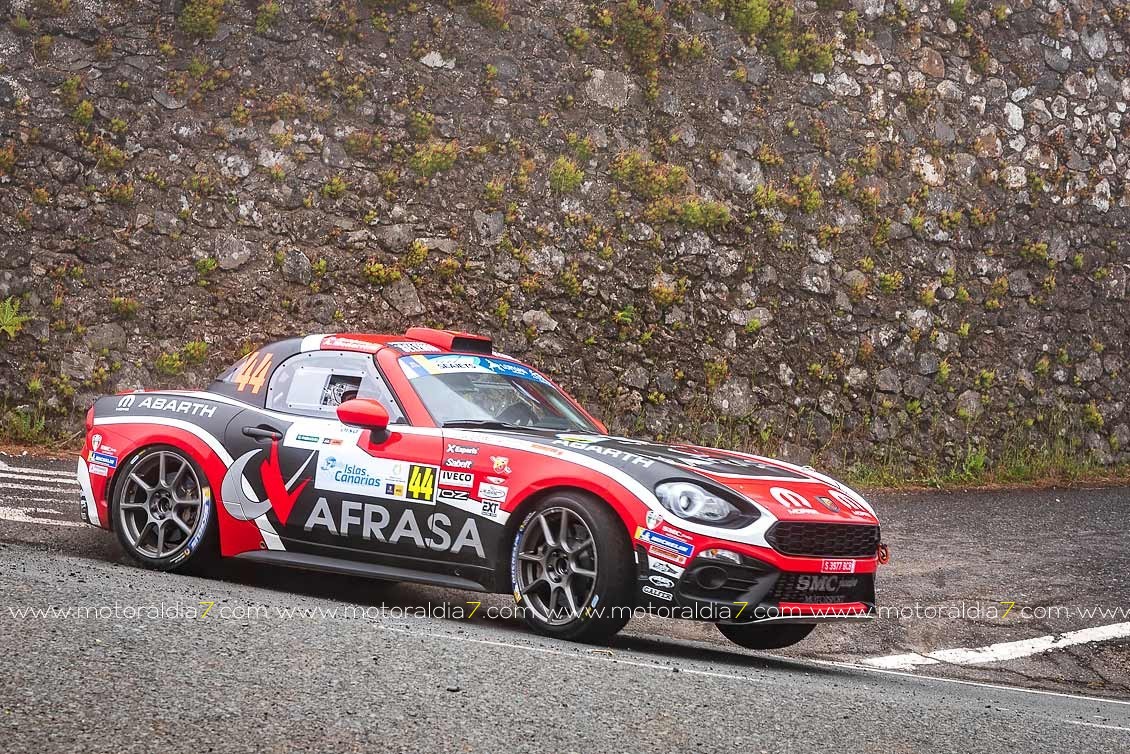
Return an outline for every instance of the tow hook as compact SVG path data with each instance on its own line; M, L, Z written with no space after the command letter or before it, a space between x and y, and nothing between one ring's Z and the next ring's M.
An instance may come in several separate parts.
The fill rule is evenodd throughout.
M877 555L878 563L884 565L888 563L890 559L890 554L889 547L884 543L879 543L877 550Z

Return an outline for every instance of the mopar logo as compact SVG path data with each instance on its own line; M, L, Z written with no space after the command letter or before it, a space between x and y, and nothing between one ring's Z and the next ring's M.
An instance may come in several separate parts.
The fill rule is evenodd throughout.
M126 395L121 398L118 403L116 409L120 411L129 410L133 405L135 401L135 395Z

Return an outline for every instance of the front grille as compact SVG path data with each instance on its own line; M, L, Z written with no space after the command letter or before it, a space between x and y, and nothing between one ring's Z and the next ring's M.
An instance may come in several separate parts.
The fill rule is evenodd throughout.
M798 522L778 522L769 529L766 535L767 542L780 552L787 555L817 557L875 557L880 539L879 527L872 525L842 524Z
M810 603L874 602L873 574L841 574L829 575L813 574L781 573L772 591L766 598L766 602Z

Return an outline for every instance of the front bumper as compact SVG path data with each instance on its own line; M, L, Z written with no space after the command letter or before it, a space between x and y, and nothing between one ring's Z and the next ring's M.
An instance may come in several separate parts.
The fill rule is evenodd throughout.
M867 620L875 614L875 587L874 558L851 562L851 572L821 573L822 558L804 562L805 571L787 570L751 555L739 554L740 562L706 557L700 554L681 568L656 558L640 546L637 551L639 586L637 604L657 614L705 621L739 623L782 622L812 623L817 622Z

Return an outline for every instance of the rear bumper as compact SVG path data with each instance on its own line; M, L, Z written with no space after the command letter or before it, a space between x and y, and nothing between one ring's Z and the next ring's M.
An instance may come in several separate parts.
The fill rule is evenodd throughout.
M94 492L88 464L85 458L79 457L77 464L76 476L80 487L80 517L85 522L102 528L106 528L100 519L99 513Z

